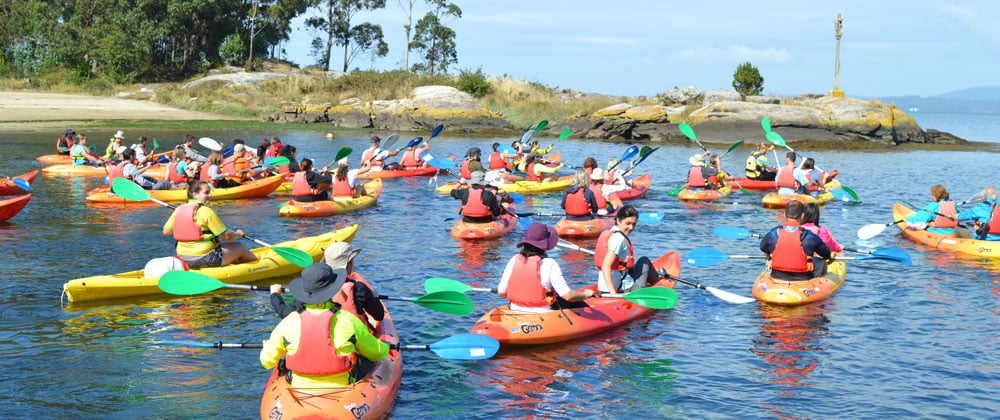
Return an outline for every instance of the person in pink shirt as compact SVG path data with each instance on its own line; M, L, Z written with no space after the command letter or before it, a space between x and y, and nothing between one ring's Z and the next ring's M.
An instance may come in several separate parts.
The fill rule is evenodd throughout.
M820 237L824 244L833 252L839 253L843 251L842 247L825 227L820 226L820 207L815 203L807 203L802 216L802 228L806 229Z

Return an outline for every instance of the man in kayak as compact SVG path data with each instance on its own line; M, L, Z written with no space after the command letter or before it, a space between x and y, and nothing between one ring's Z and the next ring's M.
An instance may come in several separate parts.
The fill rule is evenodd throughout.
M802 186L808 183L805 176L805 172L794 164L798 157L795 152L786 152L785 165L779 169L775 178L776 186L780 195L790 195L799 193Z
M176 250L178 257L186 262L189 268L216 267L257 261L257 257L240 243L235 241L244 236L243 230L230 231L210 206L212 185L206 181L197 181L190 184L187 193L188 203L177 207L163 226L163 234L174 237L176 241Z
M467 223L488 223L496 220L501 215L501 207L499 201L494 193L489 189L485 188L485 174L481 171L476 171L471 174L471 178L467 188L463 188L461 183L449 193L453 198L461 200L462 205L460 212L463 221Z
M485 173L487 171L481 162L481 150L477 147L472 147L467 150L466 157L460 165L459 174L461 178L467 181L470 179L473 172L478 171Z
M1000 241L1000 207L997 206L997 195L995 187L990 186L983 189L980 194L984 199L984 201L969 209L961 212L958 216L958 222L974 221L975 225L975 239L994 241Z
M264 368L273 369L284 359L284 367L291 372L290 383L297 388L326 388L347 386L353 382L352 369L355 363L355 352L369 360L376 361L383 360L388 354L390 346L370 333L364 322L331 300L340 291L348 278L348 274L343 268L333 269L323 261L307 267L288 287L294 297L303 303L303 312L291 312L273 329L268 339L264 341L259 359Z
M570 289L557 262L547 256L546 251L554 249L560 238L554 228L535 222L526 229L524 239L516 244L523 249L508 261L497 289L498 295L508 299L512 310L534 313L541 313L559 309L586 307L585 299L595 295L589 288L581 292Z
M361 166L370 168L374 171L382 170L385 163L384 159L390 156L395 156L399 153L399 149L392 151L385 151L380 148L381 138L377 136L372 136L370 139L370 147L362 152L361 161Z
M804 210L803 204L797 201L790 201L785 208L785 223L775 227L762 237L759 249L769 256L771 270L769 275L776 279L792 281L799 280L807 280L825 275L827 262L831 260L831 250L825 245L820 237L801 227L801 221Z
M754 180L771 181L775 180L777 173L777 168L771 166L766 153L774 150L774 145L766 142L761 142L758 147L758 150L751 153L746 162L745 170L746 178Z
M192 135L188 134L184 137L183 145L186 158L196 162L205 163L208 161L207 157L197 152L193 147L196 138Z

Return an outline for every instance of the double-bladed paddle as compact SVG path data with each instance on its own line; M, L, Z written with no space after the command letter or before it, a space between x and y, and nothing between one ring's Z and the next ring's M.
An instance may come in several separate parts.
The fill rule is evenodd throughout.
M413 345L393 344L389 346L393 349L404 350L430 350L440 357L451 360L477 360L488 359L494 356L499 349L500 345L498 341L491 337L479 334L459 334L438 341L429 345ZM211 342L179 341L162 341L154 344L202 348L215 348L219 349L232 348L250 348L257 349L262 348L263 343L237 343Z
M700 267L714 265L730 259L767 259L767 255L730 255L710 247L700 247L690 251L687 257L687 262L692 265ZM904 265L912 265L912 261L908 255L899 250L889 248L882 250L875 250L869 255L853 257L837 256L833 258L840 260L865 260L872 259L892 261Z
M164 292L176 295L195 295L226 288L265 292L269 292L269 287L253 285L237 284L228 284L204 274L190 271L171 271L166 273L159 279L158 286ZM474 310L473 303L469 297L461 292L447 291L440 291L413 298L409 297L392 297L380 294L378 298L384 300L412 302L429 309L455 315L470 315ZM282 290L288 292L287 288Z
M542 131L548 126L549 122L550 121L542 119L539 123L538 123L534 129L536 133L540 133Z
M879 248L872 250L847 247L842 247L844 251L854 252L884 257L878 259L884 259L893 260L908 265L912 264L911 257L904 251L900 249L888 247L884 248ZM717 226L712 229L714 235L727 239L741 239L753 237L758 238L763 235L752 233L745 228L729 226ZM836 257L839 259L846 259L846 257ZM869 258L860 258L864 260Z
M112 183L111 188L112 192L127 200L136 201L152 201L163 206L176 210L176 207L154 198L145 190L130 180L120 177L116 177ZM271 249L278 255L295 265L304 268L310 265L314 262L312 256L301 250L289 247L276 247L244 234L243 237L260 245Z
M564 140L568 138L572 135L572 130L569 128L565 128L558 138L558 140Z
M735 149L742 145L745 142L741 140L731 145L721 157L725 157L727 155Z
M349 156L353 151L353 149L349 147L343 147L339 149L334 158L331 162L323 167L327 169L332 166L345 157ZM393 135L397 137L398 139L398 135Z
M397 142L400 137L398 134L393 134L380 143L381 148L385 150L390 148Z
M640 150L638 146L632 144L623 154L620 159L610 166L607 170L609 172L617 168L622 161L630 160L637 156Z
M599 298L621 298L641 306L653 309L663 310L673 308L677 302L676 292L672 289L664 287L646 287L630 293L622 294L601 293L593 296ZM498 289L480 288L472 287L459 281L446 278L428 278L423 285L428 293L439 293L446 291L465 293L471 291L496 293Z
M198 140L199 144L204 147L213 151L223 151L223 146L219 142L211 138L207 137L203 137Z
M693 129L689 124L683 122L678 125L678 128L682 134L690 140L694 142L704 151L708 151L697 138L697 137Z
M439 134L443 131L444 127L443 124L440 124L434 128L431 133L431 134L427 140L427 144ZM406 147L410 147L409 143Z

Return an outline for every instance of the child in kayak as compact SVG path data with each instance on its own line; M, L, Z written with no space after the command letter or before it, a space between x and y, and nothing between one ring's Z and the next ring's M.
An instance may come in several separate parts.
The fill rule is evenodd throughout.
M820 226L820 208L818 204L814 203L807 203L802 216L802 228L807 230L820 237L823 242L833 252L839 253L843 251L842 247L834 238L827 228Z
M598 288L601 293L625 293L637 290L659 281L659 276L649 258L644 256L636 258L629 236L634 231L638 217L638 212L634 207L626 205L620 208L616 214L614 227L600 234L595 247L595 264L599 270Z

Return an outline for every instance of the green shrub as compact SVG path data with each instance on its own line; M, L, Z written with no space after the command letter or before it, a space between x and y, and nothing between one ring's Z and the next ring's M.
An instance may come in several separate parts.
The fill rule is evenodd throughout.
M732 85L736 91L745 97L750 96L759 95L762 93L764 80L760 74L758 69L749 62L744 62L738 66L734 74L734 79Z
M219 55L227 64L236 65L241 62L243 58L244 46L239 34L229 34L225 37L219 47Z
M458 89L463 91L477 98L480 98L493 92L493 87L487 79L486 75L482 71L481 67L474 72L467 70L461 70L457 80Z

